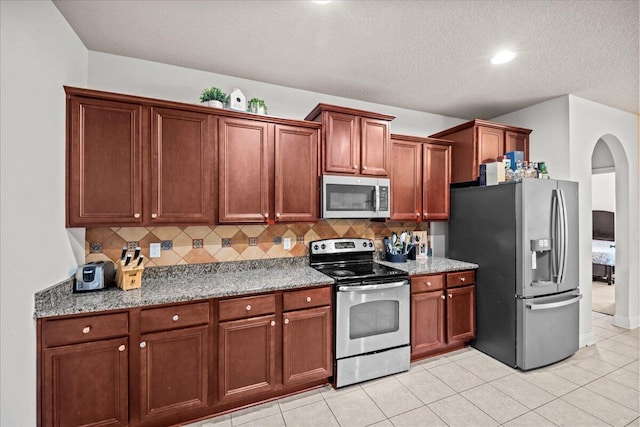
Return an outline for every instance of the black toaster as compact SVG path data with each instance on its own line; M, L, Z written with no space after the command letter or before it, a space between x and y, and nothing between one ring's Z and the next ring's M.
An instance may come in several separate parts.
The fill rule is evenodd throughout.
M76 292L81 292L101 290L106 288L114 284L116 273L114 263L110 261L99 261L97 262L90 262L78 268L75 277L73 291Z

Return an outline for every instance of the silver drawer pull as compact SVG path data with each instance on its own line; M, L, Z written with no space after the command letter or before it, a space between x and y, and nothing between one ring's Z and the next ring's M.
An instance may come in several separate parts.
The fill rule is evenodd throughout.
M448 294L449 298L452 298L452 294Z
M285 324L289 324L289 319L285 319L284 322Z
M271 326L275 326L276 322L274 321L272 321L270 322Z
M88 334L90 332L91 328L90 326L87 326L83 328L82 333L84 334Z
M428 286L431 286L431 282L426 282L427 287Z
M179 319L179 317L176 313L172 318L173 321L178 321Z
M140 344L140 348L145 348L146 346L146 342L144 341L143 340Z
M124 343L123 345L120 345L118 349L120 352L124 351L126 347L125 347Z
M309 295L307 298L306 296L306 301L309 302L311 302L312 299Z
M441 295L441 299L445 299L445 295Z
M463 277L461 277L460 280L461 282L465 282L465 278Z
M250 311L252 307L250 306L252 305L247 305L246 308L247 311Z

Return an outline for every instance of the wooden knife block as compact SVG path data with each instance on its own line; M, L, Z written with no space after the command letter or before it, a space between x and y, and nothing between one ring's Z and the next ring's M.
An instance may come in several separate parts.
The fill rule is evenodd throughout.
M117 286L123 290L128 290L141 288L142 280L142 276L144 269L144 265L136 266L131 265L127 266L124 265L124 261L120 261L117 271L116 276L116 280Z

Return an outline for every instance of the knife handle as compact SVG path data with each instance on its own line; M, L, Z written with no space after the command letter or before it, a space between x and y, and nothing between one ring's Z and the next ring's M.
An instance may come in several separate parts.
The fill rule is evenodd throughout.
M139 259L138 257L138 261L136 265L136 266L140 266L142 264L144 257L144 255L140 255Z
M126 259L124 265L126 267L131 262L132 256L131 254L127 254L126 257Z
M140 247L136 247L135 250L133 257L134 260L137 259L140 255L141 248Z
M120 260L124 260L126 256L127 250L128 249L127 246L123 246L121 255Z

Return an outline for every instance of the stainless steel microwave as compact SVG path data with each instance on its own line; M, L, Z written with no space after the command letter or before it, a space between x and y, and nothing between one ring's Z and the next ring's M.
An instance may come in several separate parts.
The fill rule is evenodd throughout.
M386 218L390 216L390 180L386 178L378 178L326 175L322 176L322 218Z

